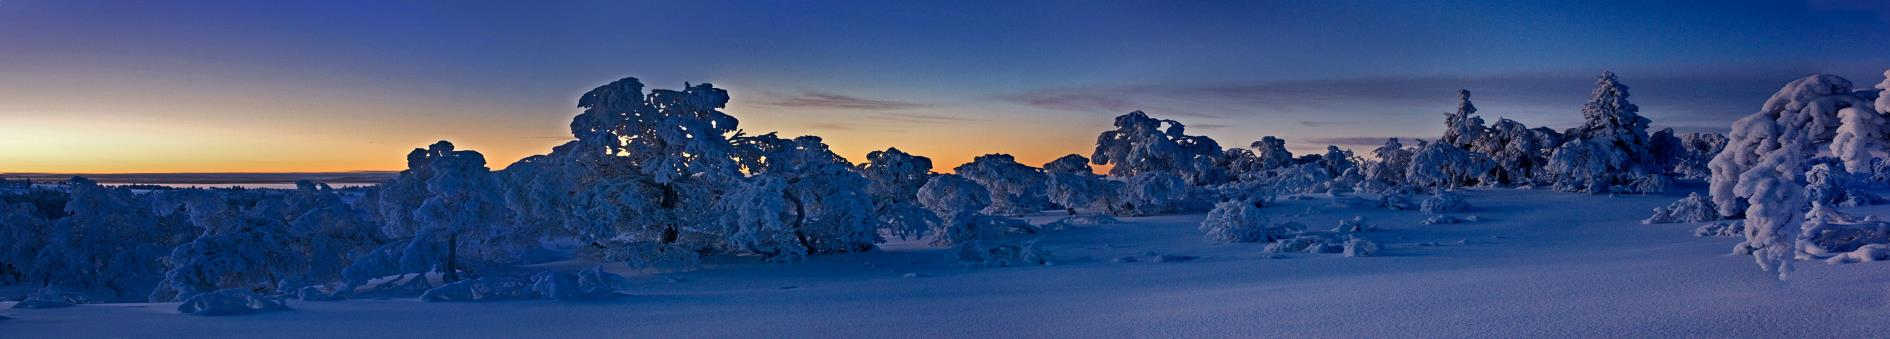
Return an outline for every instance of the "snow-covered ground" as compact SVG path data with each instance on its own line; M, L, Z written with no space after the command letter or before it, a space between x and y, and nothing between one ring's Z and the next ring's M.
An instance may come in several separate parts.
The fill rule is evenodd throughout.
M1219 244L1202 240L1199 214L1122 219L1124 224L1088 225L1050 233L1040 241L1058 258L1054 266L976 269L950 266L944 250L918 241L895 241L872 253L812 257L802 264L765 264L750 258L715 258L697 272L631 275L630 295L604 302L525 301L473 303L427 303L408 298L291 303L292 311L221 317L178 315L175 304L97 304L38 310L0 308L0 338L187 337L1261 337L1882 337L1890 334L1890 264L1828 265L1804 262L1787 282L1757 268L1751 258L1726 255L1739 238L1695 238L1692 224L1641 225L1652 209L1705 188L1695 185L1669 194L1608 197L1541 190L1473 189L1463 193L1475 207L1457 217L1478 216L1480 222L1420 226L1421 212L1335 205L1334 199L1286 200L1265 209L1275 221L1296 220L1318 229L1331 228L1341 219L1362 215L1379 228L1365 234L1385 248L1380 257L1348 258L1335 254L1262 254L1263 244ZM1857 215L1890 216L1890 206L1847 209ZM1199 256L1191 261L1157 262L1149 254ZM1032 222L1047 223L1055 215L1038 215Z

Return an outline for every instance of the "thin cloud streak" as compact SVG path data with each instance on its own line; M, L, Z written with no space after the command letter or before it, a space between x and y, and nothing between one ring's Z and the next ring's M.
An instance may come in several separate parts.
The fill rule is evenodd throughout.
M805 92L800 94L786 97L778 97L759 102L759 104L774 107L797 108L844 109L857 110L899 110L929 107L930 105L918 103L891 100L871 99L839 94L823 92Z

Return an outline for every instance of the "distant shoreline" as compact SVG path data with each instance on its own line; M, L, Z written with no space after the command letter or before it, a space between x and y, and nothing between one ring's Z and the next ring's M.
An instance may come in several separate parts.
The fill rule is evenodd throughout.
M287 184L302 180L335 184L356 184L363 185L384 182L396 176L399 172L391 171L354 171L350 172L296 172L274 173L131 173L109 174L61 173L0 173L0 177L12 180L26 179L36 182L61 182L76 176L81 176L105 184L141 184L154 183L208 185L243 184Z

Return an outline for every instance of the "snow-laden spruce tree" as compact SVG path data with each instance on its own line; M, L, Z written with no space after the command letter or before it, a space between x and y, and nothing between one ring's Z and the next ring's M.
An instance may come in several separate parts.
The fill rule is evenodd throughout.
M867 191L873 198L880 228L889 234L903 239L924 237L929 230L940 222L937 216L918 204L917 191L933 176L931 159L906 153L895 148L868 153L866 162L859 165L860 171L870 182Z
M1075 215L1078 208L1094 208L1105 203L1105 198L1117 195L1121 184L1106 179L1096 174L1090 165L1088 159L1076 154L1069 154L1042 165L1046 178L1046 193L1051 202L1064 207L1069 215Z
M154 302L180 301L205 293L226 289L241 289L269 292L280 292L298 286L283 286L287 279L303 275L308 269L307 258L293 248L300 241L291 234L289 227L276 217L262 203L251 207L236 206L221 193L207 190L192 189L160 193L153 205L156 211L187 211L190 223L201 228L201 234L195 239L176 247L165 260L171 268L148 298Z
M1362 166L1364 179L1357 186L1360 191L1369 192L1378 192L1391 188L1406 185L1406 174L1412 163L1414 151L1405 147L1397 138L1389 138L1384 146L1374 149L1372 153L1376 160L1370 161Z
M1106 198L1109 213L1118 216L1144 216L1187 212L1205 210L1212 201L1206 201L1181 177L1168 173L1156 172L1138 175L1128 178L1115 196Z
M1629 101L1628 86L1620 83L1612 72L1603 72L1598 79L1591 98L1583 107L1584 124L1568 135L1569 140L1557 148L1546 169L1555 179L1554 185L1558 190L1572 191L1605 192L1617 185L1626 185L1649 174L1664 174L1668 169L1658 168L1650 152L1647 128L1650 120L1639 115L1638 107Z
M1485 121L1480 117L1475 116L1477 109L1470 100L1470 91L1461 89L1457 92L1459 101L1457 111L1445 113L1445 133L1437 142L1451 145L1460 148L1467 149L1486 132Z
M1040 211L1047 202L1045 194L1045 177L1041 169L1018 163L1013 156L1006 154L987 154L976 157L973 161L954 168L954 173L983 185L992 194L991 198L992 204L985 210L986 214L1010 216L1021 216L1031 212Z
M1708 164L1712 171L1710 192L1722 215L1744 215L1746 241L1735 248L1735 253L1752 254L1762 269L1779 272L1781 279L1789 273L1807 204L1805 173L1814 157L1822 151L1837 155L1847 168L1869 168L1869 160L1856 154L1882 154L1879 141L1860 139L1884 128L1877 108L1890 108L1890 104L1880 101L1873 107L1866 94L1853 92L1850 81L1833 75L1815 75L1790 82L1765 102L1760 111L1735 121L1727 146Z
M877 232L879 226L872 196L867 192L871 182L845 159L832 151L819 137L809 135L786 140L771 133L753 137L738 137L738 158L757 181L766 176L778 177L783 183L780 199L785 203L786 225L803 254L836 253L867 251L882 240ZM736 243L748 242L742 237L724 231L724 235ZM730 208L747 208L718 203L726 212Z
M1090 157L1093 163L1099 165L1115 165L1110 169L1109 176L1125 178L1153 172L1172 173L1195 185L1210 185L1225 180L1226 174L1214 163L1220 158L1222 150L1217 142L1205 136L1193 136L1185 134L1185 126L1177 121L1152 118L1139 110L1114 118L1115 130L1105 131L1098 136L1096 149Z
M1488 169L1488 160L1481 157L1481 154L1471 153L1445 142L1428 143L1412 156L1406 172L1408 183L1419 187L1455 188L1472 182Z

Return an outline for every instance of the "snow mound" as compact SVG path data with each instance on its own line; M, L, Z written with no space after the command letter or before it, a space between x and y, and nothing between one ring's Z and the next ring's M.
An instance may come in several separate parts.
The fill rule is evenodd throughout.
M1377 256L1380 251L1379 247L1376 243L1364 238L1353 238L1346 241L1343 246L1343 255L1346 257L1364 257Z
M954 247L953 255L956 262L963 265L982 267L1002 267L1036 265L1043 266L1054 265L1050 251L1040 248L1035 240L1022 242L989 240L978 240L959 244Z
M212 292L199 294L190 297L178 306L178 311L184 314L207 316L234 315L268 311L285 310L289 309L284 301L259 295L245 289L225 289Z
M1080 215L1064 217L1042 226L1043 229L1057 230L1066 229L1078 225L1095 225L1112 224L1121 223L1118 219L1105 215Z
M623 277L603 270L601 265L593 268L576 272L541 272L533 277L532 290L538 295L548 298L561 301L594 300L605 299L616 295L616 291L627 281Z
M1743 236L1745 227L1743 221L1732 221L1728 222L1719 222L1703 225L1695 229L1695 235L1702 237L1720 236L1721 237L1734 237Z
M67 307L88 302L88 298L82 293L67 292L53 287L46 287L28 296L23 300L15 304L12 308L19 309L38 309Z
M1284 238L1290 234L1302 232L1306 227L1298 223L1272 224L1253 203L1237 200L1220 202L1198 226L1208 240L1219 242L1268 242Z
M1377 205L1380 207L1392 210L1410 210L1418 207L1416 203L1412 202L1412 198L1408 193L1400 192L1386 192L1380 195Z
M347 299L346 295L328 289L321 286L306 286L296 292L296 298L301 301L338 301Z
M1343 252L1346 240L1324 234L1303 234L1290 238L1277 240L1267 246L1263 251L1267 253L1293 253L1297 252L1310 253L1339 253Z
M527 299L532 297L532 282L515 277L483 277L459 281L428 290L421 295L420 300L430 302L465 301L486 301Z
M1708 198L1697 193L1692 193L1688 196L1668 206L1655 208L1653 215L1641 221L1644 224L1690 223L1712 221L1723 219L1718 212L1718 206Z
M1443 214L1439 214L1420 221L1420 224L1429 225L1452 224L1464 223L1470 221L1463 219Z
M1375 227L1367 223L1367 219L1363 216L1356 216L1352 218L1344 219L1339 221L1333 232L1340 233L1362 232L1374 229Z
M1885 246L1890 246L1890 222L1886 222L1870 217L1860 219L1849 216L1823 205L1815 205L1807 217L1797 241L1798 257L1802 259L1824 259L1832 263L1841 263L1882 260L1886 252Z
M1440 190L1432 196L1421 201L1420 212L1427 214L1440 214L1450 212L1457 212L1467 210L1471 207L1469 203L1459 195L1453 192L1445 191Z

